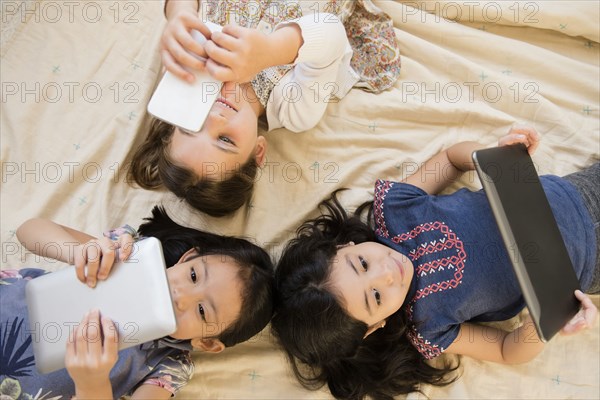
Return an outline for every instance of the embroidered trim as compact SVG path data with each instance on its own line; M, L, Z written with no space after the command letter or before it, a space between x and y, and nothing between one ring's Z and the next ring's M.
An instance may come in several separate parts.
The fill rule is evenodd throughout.
M375 234L384 238L389 238L389 232L386 226L384 213L383 208L383 203L389 191L393 186L394 182L387 181L379 179L376 181L375 188L373 208L375 224L376 227Z
M423 288L418 289L405 311L409 319L413 322L413 312L415 303L431 294L455 288L462 283L466 258L463 241L443 222L437 221L419 225L409 232L399 234L392 238L393 243L399 244L414 239L423 233L439 231L444 237L420 244L417 248L409 252L409 257L413 262L424 256L454 249L454 254L415 266L415 275L424 276L448 268L454 268L453 278L444 281L431 284ZM420 334L414 323L409 327L407 334L410 341L425 358L430 359L438 356L445 350L438 345L434 345Z

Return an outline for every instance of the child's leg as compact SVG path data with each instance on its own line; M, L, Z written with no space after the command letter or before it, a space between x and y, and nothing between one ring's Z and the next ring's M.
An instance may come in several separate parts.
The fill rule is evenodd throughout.
M596 263L594 268L592 284L590 288L585 292L590 293L600 293L600 203L600 163L597 163L583 170L563 177L574 185L581 195L586 206L590 214L595 228L597 252Z

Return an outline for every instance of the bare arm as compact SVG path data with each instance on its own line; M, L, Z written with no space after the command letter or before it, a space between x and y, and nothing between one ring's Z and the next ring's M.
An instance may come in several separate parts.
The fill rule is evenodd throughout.
M55 259L66 263L73 264L75 263L74 251L76 247L91 240L95 239L95 237L68 227L63 226L50 220L39 218L34 218L25 222L18 228L16 233L17 237L23 246L33 253L46 257Z
M544 343L540 340L531 317L527 316L522 326L511 332L507 332L494 328L468 323L461 324L460 332L457 338L447 349L446 353L466 355L477 359L507 364L516 364L528 362L534 358L543 350ZM581 303L581 310L561 329L561 334L568 335L577 333L591 326L596 320L599 311L587 295L578 290L573 294Z
M164 11L165 16L167 19L171 16L176 12L184 9L196 12L196 14L199 10L199 6L200 0L165 0Z
M505 364L517 364L529 361L539 354L542 350L545 344L539 339L534 325L530 318L527 318L523 325L519 328L511 332L506 332L495 328L474 324L465 323L461 325L459 336L447 349L445 353L465 355L476 359L495 362Z
M436 155L427 161L412 175L406 178L403 182L411 184L420 188L429 194L437 194L459 178L465 172L474 168L471 158L471 153L484 147L482 144L475 142L462 142L456 144Z
M120 260L126 260L133 249L133 237L129 234L121 235L117 242L104 237L98 239L88 234L56 223L50 220L39 218L35 218L27 221L20 226L17 231L17 237L24 247L33 253L44 257L51 258L70 264L75 265L77 276L80 281L91 287L95 287L97 280L103 280L107 278L117 255L117 249L120 249Z
M459 179L463 173L475 169L471 156L474 151L484 148L482 144L475 142L460 142L439 153L427 161L412 175L403 180L404 182L411 184L420 188L429 194L436 194L442 191L449 185ZM499 146L508 145L516 143L524 143L527 147L530 154L533 154L539 143L539 135L533 128L520 126L513 126L507 135L501 138L498 143Z

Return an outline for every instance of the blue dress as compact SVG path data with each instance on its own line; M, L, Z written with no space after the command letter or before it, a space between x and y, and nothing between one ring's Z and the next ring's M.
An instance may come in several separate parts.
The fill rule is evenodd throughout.
M438 356L456 339L462 322L505 321L518 314L526 305L484 191L462 189L452 194L432 196L410 184L380 180L376 183L373 209L378 240L408 257L413 263L415 271L409 292L403 306L411 323L408 335L412 343L423 356L428 359ZM564 179L554 176L542 176L541 181L564 240L581 286L584 291L591 285L597 253L595 231L588 211L575 187Z

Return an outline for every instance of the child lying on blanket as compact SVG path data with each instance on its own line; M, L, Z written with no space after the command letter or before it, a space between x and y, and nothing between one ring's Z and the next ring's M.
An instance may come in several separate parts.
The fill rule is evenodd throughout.
M485 194L464 189L449 195L435 195L473 166L469 155L483 146L472 142L463 142L451 147L429 160L413 175L400 182L377 180L374 201L361 206L353 216L348 216L335 197L322 204L328 213L305 223L284 251L276 271L276 311L271 326L287 353L297 377L307 387L317 387L327 383L333 395L339 398L387 398L419 390L419 383L442 385L449 383L450 372L457 368L448 363L435 367L425 361L445 353L470 356L478 359L510 364L528 362L544 349L530 317L513 333L482 326L476 322L501 321L514 317L526 306ZM581 286L587 293L598 293L600 289L599 227L600 223L599 163L563 178L547 175L540 178L568 250ZM574 294L583 307L563 329L563 333L570 334L593 325L598 311L587 295L578 290ZM518 128L500 140L499 145L521 142L526 144L530 153L538 146L538 134L531 128ZM361 221L360 216L364 209L369 209L368 224ZM489 256L489 249L495 249L494 257Z
M198 133L188 132L161 121L154 120L147 138L134 154L129 174L135 182L145 189L166 188L198 210L216 217L227 215L240 208L250 199L258 167L265 162L267 143L264 137L258 135L258 118L265 115L269 130L284 127L297 133L314 127L322 117L330 100L344 97L363 77L350 65L353 53L341 20L334 14L318 13L301 17L300 7L294 2L272 1L281 14L270 14L271 0L260 0L260 14L225 25L222 32L211 33L198 16L198 1L170 1L165 4L165 13L168 20L161 42L161 55L164 66L175 75L189 80L194 78L186 69L205 69L214 77L224 82L220 97L214 104L202 129ZM212 22L223 24L231 18L222 8L209 12ZM217 2L229 6L240 15L245 15L251 10L244 10L238 1ZM196 43L190 33L194 28L210 39L203 45ZM377 66L379 60L371 55L368 62ZM378 40L368 40L371 53ZM396 69L390 68L395 78L399 70L399 58ZM207 61L200 61L189 53L194 53ZM392 28L372 35L388 33ZM393 49L386 56L398 53ZM375 89L384 90L382 84Z
M196 350L216 353L252 337L265 327L272 315L273 266L269 256L264 250L243 239L220 236L179 226L170 219L162 209L154 208L152 217L140 227L140 235L157 237L162 242L170 288L177 288L173 300L177 324L177 331L168 337L119 351L117 345L116 330L111 320L102 316L97 309L84 316L68 343L65 368L45 375L37 373L34 364L24 290L27 281L45 273L38 269L22 269L18 271L1 271L0 290L0 328L4 354L12 354L19 359L0 368L0 382L7 380L24 395L58 398L99 399L113 399L129 394L134 399L168 399L181 389L193 375L193 366L189 351ZM98 279L109 279L117 247L123 260L129 257L132 247L134 230L112 231L112 239L106 237L99 239L44 219L33 219L24 223L16 234L25 247L45 257L56 258L75 265L77 276L86 284L94 288ZM104 339L100 342L95 335L87 335L87 329L101 329Z

